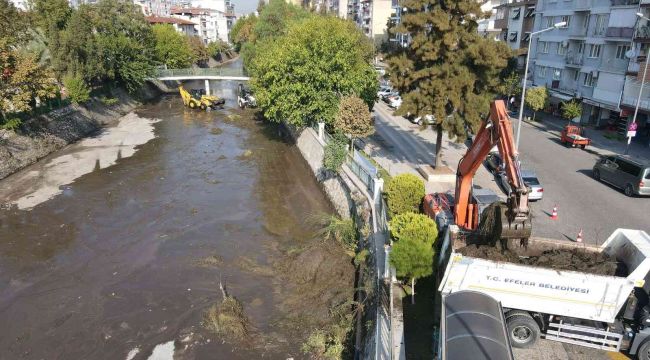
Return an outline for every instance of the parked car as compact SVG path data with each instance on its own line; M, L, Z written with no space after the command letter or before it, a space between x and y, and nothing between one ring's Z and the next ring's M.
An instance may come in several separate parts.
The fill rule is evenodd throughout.
M503 167L503 162L501 157L499 153L497 152L490 152L486 158L485 163L486 166L489 171L494 174L498 173L498 172L502 171Z
M592 174L594 178L608 183L623 190L627 196L642 195L650 195L650 163L643 163L622 155L614 155L610 156L605 156L598 160L594 166Z
M433 115L429 114L425 115L424 117L420 116L416 116L409 113L405 118L409 120L411 122L415 124L420 125L425 124L430 125L435 123L435 118Z
M543 196L543 188L539 181L535 172L531 170L522 170L521 172L524 183L530 190L528 198L530 201L541 200Z
M400 96L394 96L396 97L392 97L389 102L389 107L396 109L400 107L402 103L402 100Z
M395 97L399 97L399 92L393 90L382 96L381 98L385 103L389 103L391 99Z
M381 99L383 99L383 97L388 95L392 93L393 91L391 87L387 86L380 86L380 88L378 92L377 93L377 97Z

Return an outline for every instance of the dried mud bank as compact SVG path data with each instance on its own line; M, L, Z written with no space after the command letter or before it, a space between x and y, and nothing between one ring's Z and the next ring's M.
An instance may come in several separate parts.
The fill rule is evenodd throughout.
M0 179L3 179L23 168L34 163L48 155L95 133L104 126L115 123L120 118L140 105L140 101L135 99L122 91L115 91L114 96L118 101L117 105L108 106L98 99L94 98L84 105L71 105L31 119L22 124L17 131L0 130ZM155 88L147 85L141 91L139 95L143 101L152 100L161 93Z

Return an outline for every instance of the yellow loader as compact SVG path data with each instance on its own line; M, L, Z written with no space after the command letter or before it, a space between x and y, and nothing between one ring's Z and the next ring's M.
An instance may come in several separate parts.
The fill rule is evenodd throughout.
M184 105L192 109L201 108L199 109L205 110L209 108L214 109L223 108L225 103L225 99L220 98L216 96L205 95L205 90L201 89L193 89L189 91L185 90L183 86L179 86L179 91L183 101Z

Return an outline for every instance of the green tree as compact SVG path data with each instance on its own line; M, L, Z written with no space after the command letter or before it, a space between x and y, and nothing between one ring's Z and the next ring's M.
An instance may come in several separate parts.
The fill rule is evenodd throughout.
M508 64L511 52L505 43L485 38L477 32L477 20L487 17L480 9L481 3L473 0L442 0L433 2L429 0L409 0L402 5L405 9L401 23L395 28L395 32L409 33L412 39L407 47L401 48L389 57L390 81L400 91L403 102L397 113L403 115L409 113L419 117L432 113L437 120L433 127L437 133L435 166L440 166L443 132L447 132L451 138L461 142L466 136L466 126L477 131L483 118L489 111L489 104L492 99L500 81L499 75Z
M398 241L394 242L389 255L389 263L396 268L397 277L406 278L410 281L411 285L412 303L414 303L415 285L415 280L424 277L431 275L433 271L433 262L435 253L432 242L424 242L412 237L404 236Z
M364 137L370 135L374 132L374 128L370 112L367 105L363 100L356 96L344 96L340 101L338 111L334 123L334 128L346 134L352 139L351 143L353 148L355 137Z
M254 31L255 25L258 19L255 15L249 15L240 18L236 21L231 30L229 34L230 41L234 44L235 51L239 52L245 43L254 41Z
M171 68L186 68L191 66L193 57L194 55L185 36L181 34L168 24L155 24L152 28L155 39L155 52L157 61Z
M97 4L83 5L73 12L61 36L59 47L54 51L55 69L60 75L69 74L80 74L86 81L98 83L115 80L131 91L137 90L148 76L152 74L155 61L155 39L151 27L145 19L139 7L128 1L114 0L100 0Z
M32 0L32 13L34 17L35 24L42 29L48 38L55 41L52 45L56 45L56 41L58 38L58 33L64 29L68 20L72 13L68 0Z
M270 0L268 5L264 6L259 15L259 21L256 21L254 31L256 40L263 40L282 36L286 34L290 23L309 17L309 13L302 8L298 6L288 3L284 0Z
M205 64L209 59L209 54L207 48L201 39L197 36L187 37L188 45L192 52L194 62L201 64Z
M390 230L391 236L395 241L399 241L403 237L408 236L423 241L433 241L437 238L438 232L436 224L433 220L426 215L411 212L407 212L394 216L390 221Z
M71 101L76 104L83 103L90 99L90 90L82 77L78 74L76 75L68 75L63 78L63 83L67 91L67 93Z
M525 96L525 103L528 107L534 111L533 116L533 122L535 119L536 113L546 107L548 103L548 90L544 87L541 86L532 88L526 91Z
M207 51L209 55L209 56L217 60L221 60L222 58L222 54L228 52L230 49L230 45L226 42L219 39L217 41L211 42L208 44Z
M19 12L9 0L0 0L0 23L4 24L0 28L0 126L11 120L6 116L10 113L29 111L33 108L36 99L43 99L55 96L56 90L56 83L52 73L49 69L39 63L37 56L24 48L30 39L31 34L28 30L28 24L24 13Z
M386 185L385 192L387 200L387 205L392 216L394 216L408 212L412 212L417 213L422 200L425 194L425 189L424 184L420 177L413 174L401 174L392 178Z
M521 93L522 80L520 75L516 72L513 72L503 79L502 86L502 94L507 95L508 99L508 104L511 97L515 96L519 96Z
M257 43L255 47L256 54L249 69L251 76L251 84L255 91L258 103L267 119L276 122L284 121L299 127L318 122L332 123L338 110L340 96L356 94L371 108L376 98L377 81L375 72L370 64L373 54L373 49L367 38L350 22L332 17L313 17L291 25L286 36Z
M562 107L562 117L568 120L571 120L575 118L580 117L582 112L582 108L581 103L580 103L575 100L573 100L569 102L565 102Z

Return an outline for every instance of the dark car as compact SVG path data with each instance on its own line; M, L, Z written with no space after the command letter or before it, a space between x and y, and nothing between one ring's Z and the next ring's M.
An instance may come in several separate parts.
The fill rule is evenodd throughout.
M593 167L593 176L596 180L600 180L608 183L623 190L627 196L642 195L650 195L650 163L644 163L640 161L634 160L626 156L616 155L602 157Z

